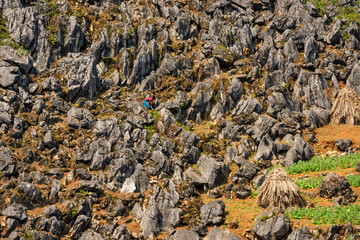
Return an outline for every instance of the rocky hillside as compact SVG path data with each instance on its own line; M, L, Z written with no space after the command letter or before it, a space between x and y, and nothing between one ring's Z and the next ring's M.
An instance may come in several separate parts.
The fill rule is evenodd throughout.
M332 112L343 112L332 108L339 91L346 86L352 88L352 100L360 93L360 2L347 0L102 0L0 0L0 135L0 237L11 239L144 239L152 238L189 239L241 239L245 237L223 228L211 227L215 225L221 226L225 220L225 201L214 199L223 196L228 199L248 199L264 181L266 169L276 165L289 166L301 160L310 160L316 153L311 145L317 141L314 130L330 123ZM311 239L311 234L302 229L290 229L288 218L282 217L279 221L257 226L247 238L280 239L290 234L289 239ZM146 96L155 96L154 110L145 110L143 102ZM261 229L274 229L274 224L281 228L276 234L260 235ZM200 196L206 193L212 200L206 205ZM346 122L359 124L358 115ZM349 150L350 143L342 141L343 150ZM349 111L346 118L351 118L353 113Z

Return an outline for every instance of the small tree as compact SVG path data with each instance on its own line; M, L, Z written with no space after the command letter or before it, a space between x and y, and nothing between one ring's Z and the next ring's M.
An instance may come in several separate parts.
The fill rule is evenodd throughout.
M300 189L298 187L284 169L280 168L274 168L269 174L262 185L258 190L258 194L257 203L260 206L265 208L270 207L278 207L284 210L285 209L291 207L302 207L306 205L305 201L302 197L300 193Z

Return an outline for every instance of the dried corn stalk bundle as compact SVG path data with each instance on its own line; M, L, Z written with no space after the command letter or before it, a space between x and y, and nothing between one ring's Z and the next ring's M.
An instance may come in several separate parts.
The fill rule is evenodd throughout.
M353 89L349 87L345 87L339 91L338 95L334 102L330 113L331 115L331 124L337 124L360 125L360 98L358 94Z
M284 209L291 207L302 207L306 205L304 200L301 195L300 190L285 170L281 168L274 168L269 174L262 185L258 190L258 194L257 203L260 206L265 208L270 207L278 207Z

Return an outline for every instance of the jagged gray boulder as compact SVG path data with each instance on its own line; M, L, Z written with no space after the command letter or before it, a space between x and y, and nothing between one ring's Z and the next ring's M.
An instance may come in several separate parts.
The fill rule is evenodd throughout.
M254 160L258 161L258 160L262 159L263 160L272 160L275 156L276 158L276 151L275 146L273 141L270 137L269 135L265 135L261 140L258 146L256 155L255 156Z
M54 216L55 217L58 219L61 219L62 217L61 211L60 211L56 205L53 205L49 206L45 208L43 213L45 217L50 218Z
M293 39L291 38L285 43L284 48L284 54L286 55L288 62L294 62L299 57L299 53L296 47L296 45Z
M19 68L15 66L11 66L8 64L0 61L0 86L4 88L7 88L12 86L16 83L22 79L22 75Z
M349 150L352 145L353 144L351 139L336 139L335 144L340 151L345 151Z
M66 120L70 128L71 127L76 129L79 128L83 128L88 129L92 128L92 127L94 123L93 117L89 110L81 108L78 108L72 107L67 114Z
M304 51L304 59L305 63L314 63L312 62L316 59L318 51L317 49L317 45L315 41L314 37L308 37L305 42Z
M103 240L104 238L98 233L97 233L90 229L87 230L83 233L79 239L80 240Z
M237 236L236 236L229 230L225 229L221 229L221 230L216 226L214 226L209 233L204 239L205 240L241 240L241 238Z
M305 227L300 227L298 228L294 231L288 236L287 240L313 240L315 239L311 233L308 227L304 226Z
M3 17L5 18L6 24L7 29L10 36L18 43L31 51L34 49L36 37L37 24L36 11L36 7L25 7L27 8L13 9L9 9L11 8L6 9L3 13Z
M153 40L148 43L147 44L144 40L141 44L141 47L133 65L133 68L129 77L126 82L129 86L130 86L136 83L140 82L154 70L157 62L157 48L158 48L157 44L155 40ZM166 69L166 67L163 68Z
M5 209L2 211L2 215L7 216L12 218L17 219L20 221L23 221L27 219L27 217L26 208L23 206L19 204L13 204L11 205L10 205Z
M346 86L350 87L355 90L359 95L360 93L360 80L359 82L360 76L360 64L358 63L356 63L352 68L351 72L346 82Z
M142 233L145 238L158 235L162 231L177 227L181 222L181 218L182 210L176 207L176 205L179 200L179 194L176 192L174 183L171 180L168 191L162 190L158 187L150 198L148 206L144 213L140 223L140 227L142 228Z
M81 28L77 22L77 20L76 16L71 16L68 21L68 29L65 40L64 48L64 52L66 53L70 52L75 53L80 52L82 46L84 45L85 41L84 35Z
M32 204L36 205L41 204L41 202L45 199L41 192L39 191L37 187L36 187L31 183L25 182L21 182L19 185L19 193L21 193L25 195L32 203Z
M70 54L65 58L58 62L58 66L62 67L66 67L70 69L67 74L68 80L67 84L68 92L67 96L69 101L74 101L81 97L89 99L94 99L97 92L100 88L100 79L96 67L97 60L101 54L103 48L101 44L103 42L97 42L93 44L95 45L99 44L99 48L93 51L95 52L88 55L78 54Z
M250 127L247 131L247 134L251 135L258 144L266 134L270 133L270 131L275 124L275 120L272 118L265 115L261 115L258 119L254 124L254 125Z
M201 212L201 220L207 225L218 225L223 223L225 219L225 204L222 200L218 200L213 202L203 205L200 210Z
M59 91L61 89L61 85L58 79L54 77L49 77L44 80L44 81L40 83L40 86L44 89L42 90L55 91Z
M23 52L14 49L8 46L1 46L0 49L0 59L10 64L11 65L19 67L22 72L25 73L29 73L33 66L33 65L31 57Z
M16 8L21 8L25 7L28 3L28 1L26 0L19 0L11 1L5 0L1 0L0 3L0 9L4 9L11 8L15 9Z
M79 215L76 219L76 220L73 225L69 232L69 236L70 236L73 238L77 239L81 237L83 233L88 227L91 221L91 218L84 215ZM91 233L88 234L92 235Z
M340 41L341 37L341 31L340 33L341 27L341 21L339 18L332 27L330 31L326 36L324 40L329 44L331 45L335 45L336 44Z
M326 175L319 187L318 191L321 197L331 198L336 197L343 197L342 204L347 205L348 203L355 202L358 196L357 195L350 187L350 185L348 181L345 177L331 172Z
M262 107L259 103L258 100L250 97L249 98L245 100L245 99L240 100L234 109L232 113L232 116L234 116L242 114L247 114L256 113L260 114L262 111Z
M199 240L201 239L197 233L193 230L180 229L173 235L171 235L169 239L172 240Z
M2 176L7 177L9 177L15 173L16 169L16 162L13 161L13 158L11 150L3 146L1 146L0 149L0 171L2 172Z
M130 193L143 192L149 189L149 182L148 177L143 167L139 164L138 164L135 171L130 177L126 179L122 186L121 191L123 193Z
M289 166L299 161L299 160L306 161L304 160L309 160L313 157L314 153L314 152L310 144L303 139L303 137L298 134L294 136L288 134L281 140L285 143L286 143L291 146L291 147L286 154L285 158L282 163L285 166Z
M260 172L260 167L253 163L249 161L245 160L240 157L236 157L234 160L235 162L239 167L239 169L235 172L235 176L241 177L246 179L250 182L256 175L259 170Z
M266 220L257 219L255 224L252 230L253 230L258 238L262 240L267 240L274 239L279 240L286 236L290 230L290 222L288 218L283 214L278 214L280 215L271 216L271 214L268 218L264 217L265 219Z
M229 173L229 167L227 164L218 162L213 158L210 157L206 155L202 155L199 159L197 163L197 165L202 176L207 182L209 187L213 188L222 184L223 182L227 177Z

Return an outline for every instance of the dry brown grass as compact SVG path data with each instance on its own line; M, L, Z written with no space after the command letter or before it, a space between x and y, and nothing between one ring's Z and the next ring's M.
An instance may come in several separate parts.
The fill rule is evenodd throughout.
M305 200L302 198L300 190L291 178L284 169L280 168L274 168L269 174L262 185L258 190L258 194L257 203L260 206L265 208L270 207L278 207L284 209L291 207L302 207L306 205Z
M345 87L340 90L337 97L333 103L331 111L331 124L338 124L359 125L360 123L360 99L358 94L353 89L349 87Z

